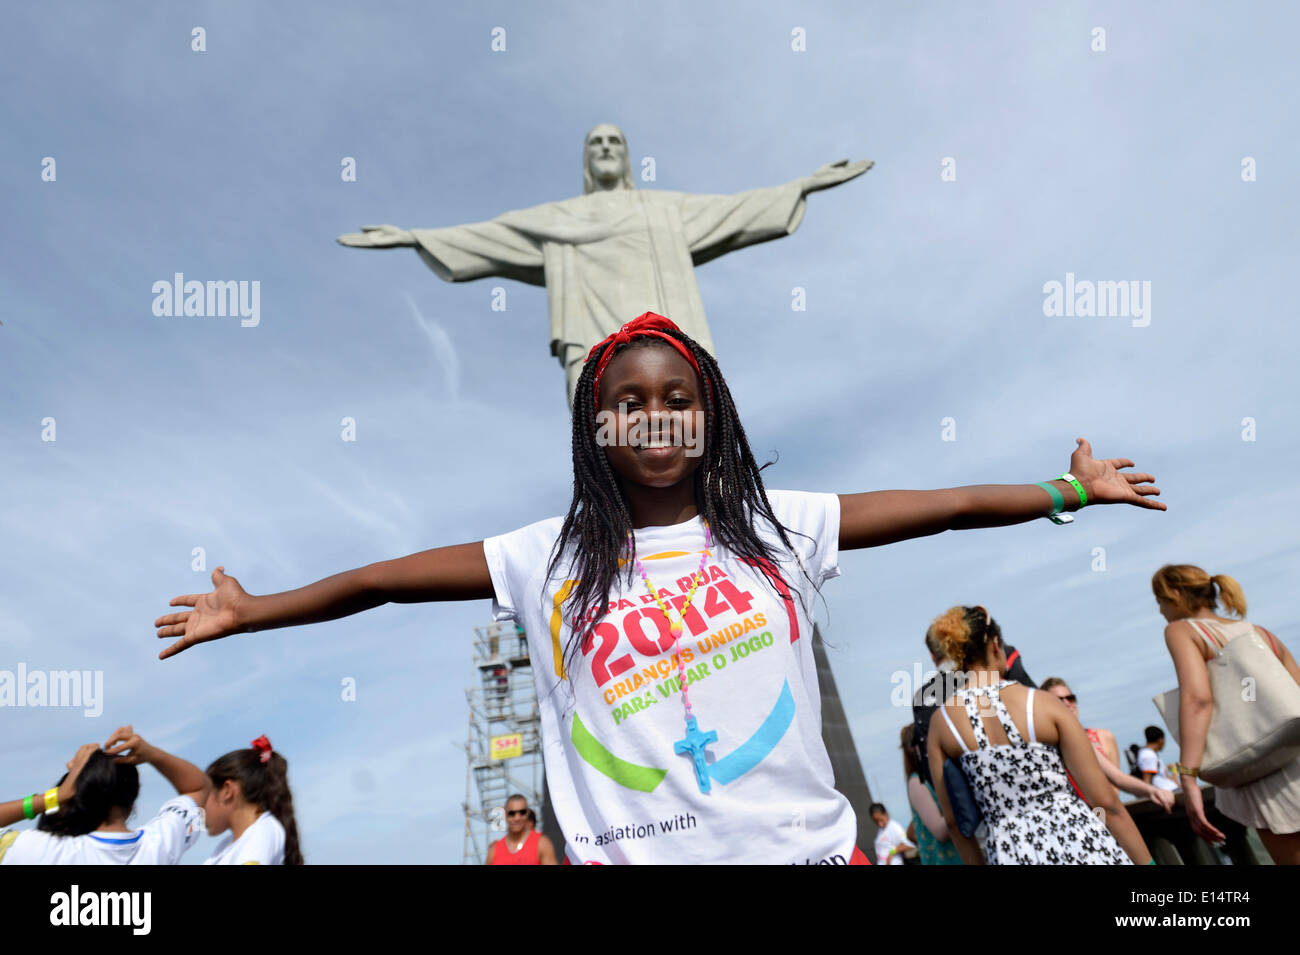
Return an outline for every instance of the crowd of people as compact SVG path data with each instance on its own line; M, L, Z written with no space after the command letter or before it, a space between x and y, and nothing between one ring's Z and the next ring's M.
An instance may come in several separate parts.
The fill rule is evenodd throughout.
M303 865L288 777L288 762L263 735L246 747L221 755L204 770L143 740L130 725L118 728L104 744L84 743L66 764L66 772L53 788L0 804L0 828L35 818L36 828L0 830L0 865L175 865L204 831L221 838L205 865ZM155 816L136 830L129 827L140 789L138 765L150 765L174 787L177 795L163 804Z
M1053 675L1038 688L1026 673L1018 652L1004 641L1001 629L986 607L954 607L932 621L924 642L938 669L913 698L913 722L900 735L912 822L906 831L877 803L871 811L880 829L876 844L878 862L902 863L902 855L914 856L920 864L1154 863L1147 848L1119 797L1121 792L1148 799L1170 813L1181 793L1188 822L1196 835L1220 845L1225 837L1207 818L1198 772L1216 702L1210 693L1207 666L1231 640L1262 634L1273 656L1270 661L1300 687L1300 669L1286 645L1265 629L1245 620L1246 602L1239 582L1227 575L1211 576L1195 565L1165 565L1151 580L1158 607L1167 622L1165 640L1177 668L1184 726L1180 762L1167 771L1159 753L1165 748L1166 734L1157 725L1144 728L1145 744L1128 747L1130 772L1122 769L1115 733L1101 727L1082 725L1077 698L1066 679ZM1275 864L1300 864L1300 751L1241 785L1216 787L1216 806L1226 817L1255 830ZM1219 643L1198 637L1205 629L1219 634Z

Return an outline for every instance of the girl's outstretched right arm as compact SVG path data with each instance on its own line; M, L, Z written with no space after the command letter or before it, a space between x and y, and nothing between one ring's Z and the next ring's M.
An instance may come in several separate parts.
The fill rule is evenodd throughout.
M482 541L433 549L340 573L295 590L262 596L249 595L221 566L212 572L213 592L178 596L169 601L171 606L189 606L194 610L160 616L155 622L158 638L180 638L158 654L163 660L195 645L235 634L322 622L354 614L388 603L407 603L491 598L494 593Z

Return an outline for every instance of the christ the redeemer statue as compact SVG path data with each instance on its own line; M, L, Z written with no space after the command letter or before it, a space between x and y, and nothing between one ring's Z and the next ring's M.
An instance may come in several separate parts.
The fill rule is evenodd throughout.
M591 347L636 316L650 310L667 316L712 353L714 349L693 268L733 250L792 234L803 219L806 194L841 184L872 168L872 161L841 161L824 165L811 176L780 185L727 195L706 195L635 188L625 137L617 126L602 123L588 133L584 148L584 195L506 213L485 222L450 227L406 230L389 225L363 227L363 231L338 237L339 244L363 248L414 247L431 270L444 280L459 282L498 275L547 288L550 322L550 348L566 370L570 404L581 367Z

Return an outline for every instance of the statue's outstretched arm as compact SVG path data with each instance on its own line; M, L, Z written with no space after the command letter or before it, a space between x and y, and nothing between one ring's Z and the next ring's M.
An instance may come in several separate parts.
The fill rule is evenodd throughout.
M804 190L805 194L837 186L861 175L874 166L874 161L870 160L850 161L845 159L823 165L811 176L804 180Z
M416 245L416 239L410 231L391 225L362 226L362 232L345 234L338 237L336 242L345 246L363 248L382 248L411 247Z

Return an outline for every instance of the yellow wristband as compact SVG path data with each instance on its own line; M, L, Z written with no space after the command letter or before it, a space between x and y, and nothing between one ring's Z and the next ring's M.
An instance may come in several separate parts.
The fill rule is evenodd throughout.
M48 814L58 812L59 808L58 795L57 787L46 791L44 795L44 812Z

